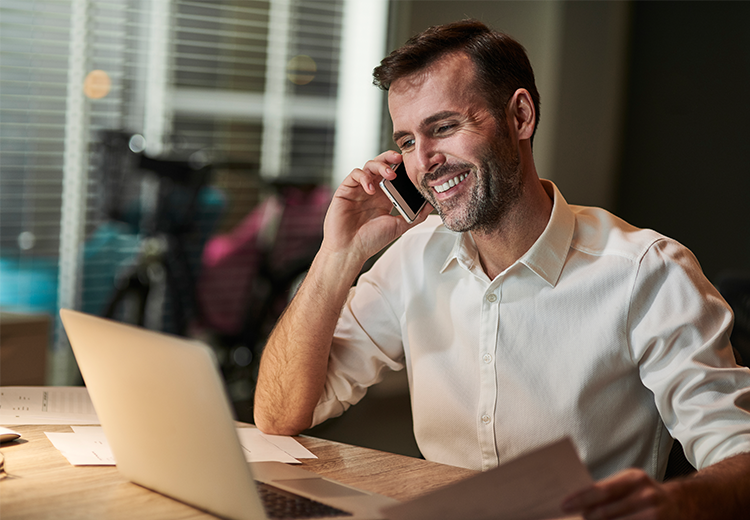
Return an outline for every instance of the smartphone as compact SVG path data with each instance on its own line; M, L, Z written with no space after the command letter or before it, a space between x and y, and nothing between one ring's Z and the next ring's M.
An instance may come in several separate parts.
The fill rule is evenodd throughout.
M395 169L396 177L393 181L384 179L378 184L407 222L411 223L415 220L426 203L425 199L409 178L402 161Z

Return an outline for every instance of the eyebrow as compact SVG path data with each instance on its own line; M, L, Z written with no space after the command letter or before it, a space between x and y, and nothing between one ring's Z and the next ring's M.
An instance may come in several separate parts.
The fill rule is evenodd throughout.
M427 127L440 120L452 117L458 114L458 112L452 111L443 111L434 114L424 119L419 125L422 130ZM405 136L411 133L403 131L398 131L393 133L392 138L394 142L398 142L398 140Z

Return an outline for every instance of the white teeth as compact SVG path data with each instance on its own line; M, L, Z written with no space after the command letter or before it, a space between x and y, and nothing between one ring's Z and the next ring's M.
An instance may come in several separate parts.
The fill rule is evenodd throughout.
M455 186L464 180L469 174L464 173L451 179L443 184L439 186L435 186L434 188L436 192L441 193Z

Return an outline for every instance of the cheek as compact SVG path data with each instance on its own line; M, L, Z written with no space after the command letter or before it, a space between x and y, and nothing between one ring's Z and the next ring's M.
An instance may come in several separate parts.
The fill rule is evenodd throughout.
M497 138L480 131L464 130L454 136L450 145L455 154L468 158L471 157L481 157L489 150L493 148L497 145Z
M418 167L416 161L408 157L404 157L403 162L408 176L412 183L419 185L419 177L417 173Z

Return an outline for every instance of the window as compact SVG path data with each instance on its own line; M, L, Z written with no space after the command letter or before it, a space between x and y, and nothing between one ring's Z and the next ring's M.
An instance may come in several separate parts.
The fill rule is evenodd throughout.
M337 184L342 174L333 174L335 160L343 149L370 146L361 157L371 157L378 146L380 107L376 100L370 121L357 115L362 101L355 88L370 88L368 76L342 73L342 53L352 33L344 27L351 16L368 17L372 39L374 61L363 67L368 74L384 52L386 0L33 0L0 0L0 306L55 314L61 305L98 313L113 291L113 279L143 248L141 229L106 228L108 201L131 197L147 209L154 182L135 165L112 151L113 136L139 134L145 138L146 153L157 158L205 149L214 168L210 185L225 197L222 214L213 231L231 229L262 197L270 179ZM59 326L53 353L60 357L50 381L62 385L70 381L70 354ZM343 111L371 130L372 138L336 132ZM359 42L354 47L357 53L368 46ZM352 108L341 108L344 96Z

